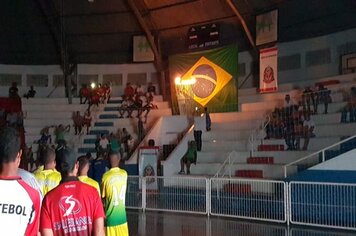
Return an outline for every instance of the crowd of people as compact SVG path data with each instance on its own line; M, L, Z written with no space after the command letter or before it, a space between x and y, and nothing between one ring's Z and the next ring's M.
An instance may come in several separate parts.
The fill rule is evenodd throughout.
M308 148L310 138L315 137L314 131L315 127L315 123L312 119L312 115L318 114L318 104L324 104L324 114L328 114L328 104L332 102L331 97L331 91L322 85L318 85L318 89L313 90L310 86L306 87L302 93L301 98L297 101L291 98L289 94L285 95L284 103L283 107L278 107L268 116L268 120L266 126L266 135L265 139L284 139L287 146L287 150L307 150ZM304 139L304 143L301 147L300 141L302 137Z
M64 145L54 149L48 145L42 149L37 169L34 172L34 177L28 172L18 168L21 160L22 152L17 131L11 127L1 127L0 132L0 188L8 190L2 192L0 197L1 201L0 222L2 233L6 235L48 235L128 235L128 229L125 208L125 197L127 181L127 172L119 167L121 154L115 150L110 150L106 159L95 161L85 156L76 157L72 150Z
M88 112L90 112L91 107L94 105L99 106L100 103L104 104L104 103L109 101L111 97L111 92L112 90L111 83L107 83L103 85L99 84L93 88L87 85L88 84L83 84L80 90L79 91L80 104L84 104L88 103Z

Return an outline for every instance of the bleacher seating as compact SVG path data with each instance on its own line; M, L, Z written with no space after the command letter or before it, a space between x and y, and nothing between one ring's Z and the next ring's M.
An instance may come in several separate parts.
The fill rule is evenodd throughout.
M262 94L256 93L256 89L245 89L239 91L239 99L241 112L229 113L211 113L212 125L212 130L209 132L203 132L203 140L202 151L198 152L197 165L191 166L191 175L197 175L212 176L216 174L231 151L236 151L237 153L231 165L232 173L247 173L244 178L254 171L261 171L263 178L281 179L284 175L283 166L299 159L321 149L340 141L343 136L355 135L356 123L348 123L340 124L341 115L341 111L346 104L347 94L352 86L356 86L356 83L354 79L355 75L343 75L324 79L318 82L326 81L332 100L328 107L328 113L324 115L324 104L318 104L318 113L311 116L315 124L314 137L310 138L309 144L306 151L294 150L287 150L287 146L283 137L277 138L264 139L266 135L260 127L265 123L266 115L271 113L277 107L282 107L284 102L285 95L289 93L293 99L301 100L301 96L304 86L315 86L316 81L303 81L298 85L282 85L278 93ZM166 162L168 167L175 164L169 159L174 158L181 159L177 157L170 156ZM229 175L228 167L224 167L220 176L225 176ZM298 172L298 166L293 166L291 172ZM164 171L165 175L175 175L177 172L169 173ZM253 132L255 137L251 144L250 140ZM300 144L304 143L303 137L301 137ZM339 81L330 83L327 81ZM252 157L250 151L253 150Z

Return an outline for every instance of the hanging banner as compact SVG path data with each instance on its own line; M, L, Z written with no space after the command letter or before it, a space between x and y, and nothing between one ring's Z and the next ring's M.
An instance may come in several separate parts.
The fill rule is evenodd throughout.
M140 147L139 152L139 176L141 177L145 177L146 179L146 189L152 190L156 190L158 189L157 178L157 166L159 150L159 147ZM142 185L141 178L139 179L140 183L139 184L141 190Z
M268 48L261 50L260 51L260 93L271 92L277 91L278 87L277 74L277 68L278 50L275 46L274 48Z
M213 112L237 111L237 90L236 83L237 77L238 51L235 45L223 47L215 49L192 53L174 55L169 58L169 63L171 83L172 99L173 108L176 109L173 113L178 113L178 98L183 97L185 101L191 100L194 104L188 107L206 107Z
M133 61L136 62L141 62L154 61L154 54L148 41L146 37L147 36L134 36L133 39Z
M256 46L277 41L278 37L278 10L275 10L259 15L256 18Z

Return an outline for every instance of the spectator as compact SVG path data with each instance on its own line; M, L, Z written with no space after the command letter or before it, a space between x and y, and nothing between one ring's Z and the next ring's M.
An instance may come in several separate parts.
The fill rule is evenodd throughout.
M93 179L89 177L88 178L88 173L90 165L90 161L88 157L86 156L80 156L78 159L79 168L78 169L78 179L82 182L87 184L97 189L99 196L101 196L100 190L99 183Z
M90 100L90 89L88 88L86 84L83 84L80 90L79 89L80 104L85 104L88 100L89 98ZM84 97L84 102L83 100Z
M65 143L65 134L69 132L70 130L70 125L64 126L61 124L57 126L52 126L55 127L55 133L54 131L56 138L55 142L59 145L65 145L66 141Z
M185 173L184 169L184 165L186 165L187 173L189 176L190 172L190 165L192 164L196 164L197 158L197 149L195 141L189 141L188 144L188 149L186 153L185 153L183 157L180 161L181 167L179 174L183 174Z
M326 88L325 88L323 84L320 84L317 92L316 107L317 109L318 104L323 103L324 105L324 114L327 114L328 112L328 104L331 103L331 97L330 95L331 91ZM317 113L317 110L314 112Z
M56 166L56 161L55 150L49 147L48 147L42 150L43 165L44 164L43 170L36 172L35 177L37 180L40 186L42 195L45 196L48 192L54 188L59 184L61 180L61 176L59 172L57 172L55 168Z
M138 117L138 138L140 143L144 138L145 136L145 131L143 122L141 117Z
M197 148L197 151L201 151L202 149L202 130L205 130L206 128L205 122L205 118L198 113L198 111L195 112L194 121L194 137Z
M110 151L116 152L120 152L121 150L121 143L119 141L118 137L115 137L117 136L113 133L111 133L110 136Z
M80 115L80 111L75 111L77 112L74 112L72 117L74 125L75 133L75 135L77 135L81 134L82 130L83 122L83 117Z
M285 97L283 109L283 112L285 116L289 116L291 114L292 110L292 108L295 104L293 100L291 99L289 94L286 94Z
M356 120L356 87L351 87L350 94L350 98L346 106L343 108L341 116L341 121L342 123L346 123L347 121L347 113L349 113L349 122L355 122Z
M30 98L34 98L36 93L35 89L34 91L34 86L31 85L30 88L30 90L25 94L24 95L25 98L29 99Z
M103 175L102 182L102 196L104 200L104 204L106 215L106 235L129 235L126 215L125 206L125 198L127 182L127 174L125 170L119 168L119 165L121 157L119 153L111 152L109 156L111 168L108 172Z
M102 207L101 200L96 190L92 187L79 181L77 175L79 166L75 155L73 151L67 148L63 153L63 161L59 167L62 179L62 183L46 195L43 201L41 213L41 235L45 236L54 235L68 235L68 232L75 232L75 235L104 235L104 222L105 214ZM82 219L80 228L75 224L70 224L67 222L77 222L79 218Z
M1 230L3 235L37 235L39 228L40 205L41 203L40 194L20 178L18 177L18 168L21 158L20 140L15 129L8 127L2 127L0 130L0 190L1 188L0 201L2 204L2 211L0 212L1 224ZM16 206L17 214L14 214L8 206Z
M128 145L130 138L131 140L131 136L125 127L124 129L123 127L122 136L122 142L124 145L124 152L128 153L130 152L129 147L129 143Z
M16 82L13 82L11 87L9 89L9 98L19 98L17 84Z
M91 126L92 117L90 111L85 111L83 122L83 125L86 126L86 133L88 136L89 132L89 129Z
M126 85L126 88L124 90L124 96L128 98L128 99L132 99L135 93L135 91L133 87L132 88L131 83L128 82Z
M151 82L148 84L147 91L147 97L153 96L156 95L156 88Z
M106 135L104 134L102 134L100 138L99 145L99 155L101 155L105 158L107 155L109 146L109 142Z
M315 126L315 124L313 120L312 121L309 113L306 113L306 115L305 119L303 123L304 135L304 141L303 150L307 150L309 143L310 138L315 136L313 132L314 132Z
M105 94L104 101L105 99L107 103L109 102L111 97L112 87L111 82L104 84L103 88L104 88Z
M135 95L138 96L143 96L144 95L144 91L141 85L139 84L138 83L135 89Z
M137 118L141 116L143 103L142 98L141 100L140 96L136 95L135 97L134 104L134 109L138 110L137 111Z
M41 136L39 140L38 139L38 144L41 145L45 146L48 145L52 143L51 135L49 133L49 127L45 127L41 132Z
M312 112L315 112L316 106L315 95L314 91L309 87L311 86L307 86L304 90L302 96L302 101L303 109L308 111L309 113L311 110L310 105L311 107L311 101L313 106L314 111Z
M206 122L206 131L210 131L211 129L211 120L210 115L208 111L208 108L206 107L204 107L204 110Z

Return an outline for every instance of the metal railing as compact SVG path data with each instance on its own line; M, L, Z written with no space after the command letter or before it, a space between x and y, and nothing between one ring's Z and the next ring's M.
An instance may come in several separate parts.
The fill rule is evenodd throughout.
M231 169L233 164L235 163L235 158L236 158L238 153L235 151L233 151L229 153L227 157L224 161L219 168L217 172L214 176L214 178L221 178L225 177L226 172L228 169L229 173L229 177L231 178L232 174L231 176L232 171ZM227 167L229 168L226 168Z
M288 183L283 181L258 179L234 178L215 178L193 177L186 176L182 177L149 177L129 176L127 181L126 208L156 211L174 212L220 216L280 223L326 227L352 230L356 230L356 184L305 182L293 182Z
M333 151L330 149L334 149L342 144L344 144L349 141L356 138L356 134L352 136L347 138L341 141L322 149L316 152L310 154L293 162L284 165L284 178L288 177L288 168L295 166L298 166L297 170L304 170L310 167L315 165L326 161L326 151ZM342 154L341 152L337 152L338 155ZM292 173L295 174L295 172Z
M287 219L286 214L287 199L286 190L286 185L283 181L265 180L241 179L224 179L214 178L210 180L211 192L211 196L210 211L211 215L234 217L241 218L277 222L286 222Z
M290 182L288 190L289 194L288 204L289 214L289 221L294 224L316 226L356 230L356 184L325 183L311 182Z

